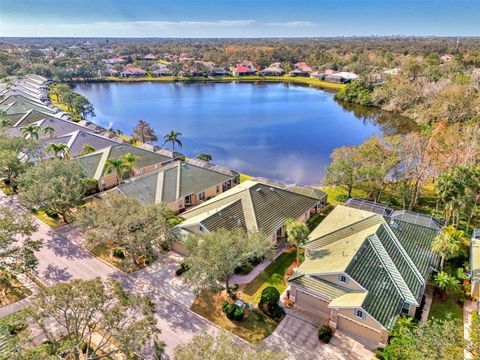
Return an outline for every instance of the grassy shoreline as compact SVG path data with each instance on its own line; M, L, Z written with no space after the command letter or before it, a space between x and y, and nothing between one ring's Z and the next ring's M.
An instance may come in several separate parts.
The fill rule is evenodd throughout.
M203 83L211 82L215 83L230 82L273 82L286 83L300 85L309 85L316 88L324 90L332 90L337 91L341 89L346 85L342 84L330 83L318 79L314 79L307 77L275 76L256 76L229 77L209 78L203 78L165 77L156 78L152 77L126 78L118 77L110 77L90 79L79 81L71 81L71 83L84 82L94 83L97 82L123 82L127 83L146 82L159 82L163 83L178 82L205 82Z

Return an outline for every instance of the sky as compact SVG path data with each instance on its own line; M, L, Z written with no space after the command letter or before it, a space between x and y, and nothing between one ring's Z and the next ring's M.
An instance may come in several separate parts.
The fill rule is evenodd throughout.
M246 0L56 0L0 0L0 36L43 37L170 37L312 37L390 35L441 36L480 36L480 0Z

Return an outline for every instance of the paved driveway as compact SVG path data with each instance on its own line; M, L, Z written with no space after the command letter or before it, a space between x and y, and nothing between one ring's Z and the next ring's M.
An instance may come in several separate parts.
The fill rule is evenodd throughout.
M361 344L350 338L340 332L336 332L334 336L329 344L325 344L319 341L318 336L318 326L326 323L326 319L321 319L313 314L303 310L294 309L290 310L274 332L274 333L264 340L264 344L269 347L277 349L281 351L287 351L288 354L295 359L301 359L356 360L364 359L369 360L373 358L373 353L365 348ZM290 346L285 347L286 343Z
M132 279L142 281L149 286L164 294L173 300L181 304L187 308L190 308L195 298L195 295L191 288L184 282L182 277L175 274L175 272L179 267L184 257L171 252L163 255L151 265L143 269L129 274Z

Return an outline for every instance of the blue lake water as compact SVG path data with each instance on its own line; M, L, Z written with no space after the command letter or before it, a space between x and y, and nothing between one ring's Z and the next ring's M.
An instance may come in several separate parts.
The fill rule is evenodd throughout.
M116 128L128 135L140 118L151 124L160 140L171 129L182 133L183 148L179 150L188 156L195 156L200 153L210 153L213 157L213 162L253 176L262 176L277 180L307 184L320 184L325 172L323 168L331 162L329 156L334 148L346 145L358 145L374 134L393 133L405 128L405 122L400 117L357 106L348 108L335 101L331 93L308 87L296 86L279 83L165 83L144 82L140 83L100 83L78 84L73 89L86 97L95 105L96 117L91 120L103 126Z

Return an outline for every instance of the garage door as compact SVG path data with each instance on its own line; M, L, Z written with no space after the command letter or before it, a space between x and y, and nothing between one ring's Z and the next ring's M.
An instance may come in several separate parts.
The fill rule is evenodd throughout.
M296 292L296 299L295 303L301 306L305 306L319 312L323 313L327 317L329 317L330 311L328 307L329 302L320 299L312 296L297 289Z
M349 335L361 341L365 341L372 344L377 345L380 341L381 333L361 325L360 324L349 319L339 315L337 321L337 329L343 331Z

